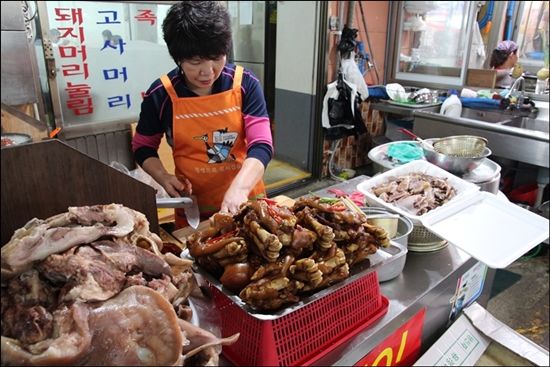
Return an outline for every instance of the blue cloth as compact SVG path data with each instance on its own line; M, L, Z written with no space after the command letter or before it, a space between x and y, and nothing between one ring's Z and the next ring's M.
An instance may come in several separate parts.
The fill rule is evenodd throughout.
M390 98L386 91L386 87L381 85L378 85L374 86L367 86L369 94L369 98L370 97L389 100Z

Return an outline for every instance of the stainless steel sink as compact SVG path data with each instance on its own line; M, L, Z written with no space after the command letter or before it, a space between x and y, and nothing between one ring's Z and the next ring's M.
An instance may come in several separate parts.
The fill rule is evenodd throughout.
M465 118L489 123L499 123L505 120L509 120L512 116L508 113L503 112L496 110L487 110L462 107L461 118Z
M550 144L549 123L546 112L536 118L515 115L509 111L487 110L463 107L461 117L452 117L429 111L414 111L413 132L424 139L435 138L457 135L471 135L482 136L488 140L488 147L492 150L492 155L547 168L550 166L550 159L549 148Z
M549 121L545 121L540 119L535 119L527 117L516 117L500 122L502 125L515 127L530 130L538 131L542 132L549 133Z

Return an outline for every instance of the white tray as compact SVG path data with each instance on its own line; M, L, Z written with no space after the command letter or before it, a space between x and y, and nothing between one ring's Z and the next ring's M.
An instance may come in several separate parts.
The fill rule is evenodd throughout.
M473 257L481 261L491 268L505 268L524 254L549 237L549 220L543 217L504 200L491 193L481 192L438 216L433 216L422 221L423 225L428 229L466 252Z
M441 212L448 210L468 198L479 193L479 186L464 180L426 161L420 160L416 160L392 169L363 182L358 185L357 189L365 195L366 203L370 206L379 207L383 207L393 212L398 213L409 218L415 224L420 224L425 219L433 216L437 216ZM419 172L441 178L447 178L447 182L457 189L457 195L447 203L420 216L414 215L410 213L380 199L374 194L368 191L373 187L390 181L391 177L407 175L414 172Z
M484 263L491 268L505 268L524 254L549 237L549 223L548 219L522 208L491 193L479 191L479 187L471 183L467 182L428 162L422 161L414 161L381 174L359 184L357 189L363 193L368 204L372 206L384 207L391 211L399 213L410 218L413 223L421 224L436 235L458 247L476 259ZM438 177L448 177L448 182L458 190L458 195L448 203L421 216L415 216L379 199L373 194L367 191L379 183L387 182L391 176L400 176L414 171L419 171Z

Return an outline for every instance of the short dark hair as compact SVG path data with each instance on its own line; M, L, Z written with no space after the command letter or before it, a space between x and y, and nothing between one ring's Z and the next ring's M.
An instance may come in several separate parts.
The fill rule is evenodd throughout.
M112 36L112 32L109 30L107 29L102 32L102 36L107 37L108 40L111 40Z
M171 56L178 65L183 60L197 57L213 60L230 54L232 47L232 39L231 18L228 9L217 1L183 1L171 6L163 23L163 36Z

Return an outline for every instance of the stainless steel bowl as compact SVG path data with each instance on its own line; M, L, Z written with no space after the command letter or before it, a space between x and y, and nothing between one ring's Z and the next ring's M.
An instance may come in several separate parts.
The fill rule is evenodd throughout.
M461 175L469 173L481 165L487 157L489 157L492 153L489 148L485 147L481 155L474 157L460 157L448 155L436 152L437 151L422 146L427 161L447 171L456 175Z

